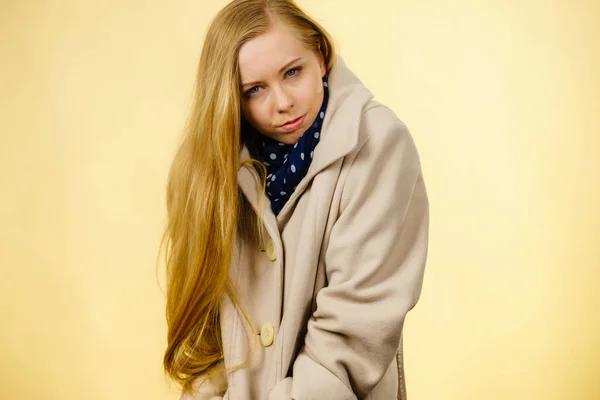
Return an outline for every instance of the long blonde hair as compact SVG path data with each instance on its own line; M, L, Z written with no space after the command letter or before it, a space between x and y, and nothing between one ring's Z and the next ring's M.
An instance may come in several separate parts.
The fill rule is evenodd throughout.
M164 250L167 276L167 295L166 316L168 328L167 346L163 360L165 372L188 391L196 379L216 371L224 357L218 313L223 296L229 296L237 308L242 310L229 277L229 269L235 245L234 241L242 225L254 226L254 235L261 235L261 216L251 212L238 188L237 175L240 168L254 165L253 170L264 192L265 178L265 167L252 159L247 165L240 162L240 152L243 145L241 135L241 104L238 56L240 47L249 40L268 32L275 18L285 23L297 33L299 38L307 47L324 56L326 68L330 70L334 61L334 48L327 32L306 14L291 0L234 0L221 10L211 23L207 33L198 66L193 108L185 128L184 137L171 166L167 187L167 223L160 248Z

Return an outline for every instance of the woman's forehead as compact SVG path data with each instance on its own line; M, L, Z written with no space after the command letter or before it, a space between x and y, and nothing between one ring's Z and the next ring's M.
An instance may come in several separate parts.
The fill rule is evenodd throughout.
M243 45L240 49L238 58L241 82L243 83L263 79L267 76L274 74L279 75L281 69L294 60L300 58L304 59L311 56L312 52L300 41L295 33L289 29L285 28L278 24L268 32L249 41Z

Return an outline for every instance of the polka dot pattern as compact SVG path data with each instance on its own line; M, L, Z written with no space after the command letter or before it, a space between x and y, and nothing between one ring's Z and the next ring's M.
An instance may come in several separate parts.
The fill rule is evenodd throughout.
M323 102L314 122L302 135L296 144L290 145L279 142L253 131L248 135L250 143L248 147L253 157L264 163L267 168L267 194L271 201L271 208L275 215L279 213L291 196L300 182L306 175L313 158L313 153L320 140L320 132L325 116L329 95L327 76L323 78L324 93ZM311 157L305 157L308 153Z

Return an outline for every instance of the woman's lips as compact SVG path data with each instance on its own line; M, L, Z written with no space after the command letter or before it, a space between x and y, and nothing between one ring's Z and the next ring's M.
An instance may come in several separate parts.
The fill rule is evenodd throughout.
M281 126L282 129L288 132L292 132L296 130L302 126L306 117L306 114L302 116L285 124Z

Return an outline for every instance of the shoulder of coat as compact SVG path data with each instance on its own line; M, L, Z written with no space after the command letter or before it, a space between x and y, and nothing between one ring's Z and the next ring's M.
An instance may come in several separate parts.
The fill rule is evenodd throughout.
M371 100L364 106L361 121L361 126L359 130L359 148L369 140L378 138L382 140L386 140L390 139L389 134L400 139L410 136L408 129L402 120L400 120L394 112L390 108L375 100Z

